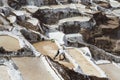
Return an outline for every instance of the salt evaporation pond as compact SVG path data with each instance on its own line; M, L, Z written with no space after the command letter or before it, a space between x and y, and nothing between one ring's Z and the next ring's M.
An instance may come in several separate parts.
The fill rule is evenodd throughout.
M12 36L2 35L4 36L0 36L0 47L2 47L6 49L8 51L18 51L16 50L20 49L19 41L15 38L11 37Z
M0 66L0 80L10 80L9 73L8 75L7 68L4 66Z
M75 59L77 63L78 63L85 74L90 75L101 77L100 72L91 64L90 63L80 52L73 48L69 49L68 48L68 52L71 56L71 57Z
M112 64L99 64L101 65L97 65L102 69L104 70L102 71L106 71L105 72L111 80L120 80L120 68L119 68Z
M37 49L35 50L37 50L43 54L43 55L47 55L51 57L53 60L53 58L57 52L58 48L58 45L57 47L56 43L49 41L41 41L43 42L39 42L32 45ZM64 61L59 61L58 57L57 56L56 61L57 61L61 64L62 64L70 69L73 69L74 67L72 63Z
M13 58L13 60L18 67L20 72L21 72L22 75L24 80L54 80L54 79L50 73L51 72L47 71L46 67L40 58L28 57L24 57L20 58Z

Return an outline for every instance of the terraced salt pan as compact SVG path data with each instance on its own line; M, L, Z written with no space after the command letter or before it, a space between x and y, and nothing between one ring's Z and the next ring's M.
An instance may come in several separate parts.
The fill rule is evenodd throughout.
M70 6L66 5L53 5L49 6L51 9L55 9L64 8L68 8Z
M102 64L98 66L102 69L104 70L102 71L106 71L105 72L110 79L113 80L120 80L120 68L119 68L112 64Z
M0 48L2 46L3 47L7 50L10 51L18 51L16 50L20 49L19 41L15 38L5 35L6 36L0 36Z
M12 12L18 16L24 15L25 13L25 11L14 11Z
M10 80L9 73L8 75L7 68L4 66L0 66L0 80Z
M81 12L89 13L93 13L94 12L90 9L86 9L85 7L87 6L80 4L67 4L65 5L57 5L45 6L40 7L40 9L58 9L62 8L60 9L66 8L77 9Z
M58 47L54 42L48 41L42 41L44 42L39 42L32 45L36 48L36 50L40 52L44 55L47 55L51 57L52 59L54 57L57 52L58 48ZM75 66L71 65L73 64L65 61L59 61L57 57L56 60L57 61L67 67L71 69Z
M74 8L73 6L75 6L75 8L80 8L85 8L85 6L81 4L66 4L64 5L56 5L44 6L40 7L40 9L53 9L66 8Z
M21 58L13 58L13 60L16 64L18 66L19 70L20 71L22 75L24 80L54 80L54 79L50 73L50 71L49 73L46 69L46 67L40 58L35 58L37 57L33 58L35 57L23 57Z
M78 16L76 17L72 17L59 20L58 24L50 25L48 25L49 27L54 28L58 28L59 25L66 22L71 22L75 21L84 22L88 21L92 18L85 16Z
M18 11L13 11L13 15L14 14L17 16L22 16L31 17L31 14L28 12L24 10L19 11L21 10L16 10Z
M88 21L92 18L85 16L76 16L78 17L74 17L62 19L59 21L59 24L66 22L74 21L78 21L83 22Z
M34 13L39 9L37 6L36 6L28 5L30 6L26 6L22 8L26 8L29 12Z
M118 1L114 0L110 0L110 5L113 7L120 7L120 3Z
M24 38L18 30L19 29L21 29L19 25L15 24L14 26L16 26L12 31L12 32L5 31L1 31L0 34L1 35L6 35L4 36L8 35L15 38L15 39L19 40L20 49L21 48L26 47L26 45L32 50L35 56L40 56L40 53L36 51L34 47ZM16 28L17 26L17 30ZM12 40L12 42L13 42L13 41Z
M34 25L35 26L37 26L39 22L36 18L33 18L29 19L26 21Z
M83 13L87 13L91 14L95 12L96 11L92 11L91 9L79 8L78 9L79 11Z
M85 58L80 52L73 48L69 48L71 49L68 49L68 52L72 58L76 60L76 61L80 66L83 72L84 73L88 75L92 75L96 76L101 77L101 76L98 70Z
M113 14L117 16L120 16L120 9L116 9L112 11Z
M81 4L68 4L64 5L54 5L48 6L53 9L64 8L74 8L72 9L81 8L85 8L85 6Z

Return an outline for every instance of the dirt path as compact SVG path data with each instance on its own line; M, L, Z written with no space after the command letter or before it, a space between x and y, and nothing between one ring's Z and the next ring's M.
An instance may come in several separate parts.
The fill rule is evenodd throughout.
M22 75L24 80L54 80L51 74L47 71L45 66L43 62L42 62L40 58L34 58L28 57L25 57L21 58L13 58L13 60L16 64L18 66L19 70L20 71Z
M110 64L103 64L98 66L102 69L104 70L102 71L106 71L105 72L111 80L120 80L120 69L115 66L116 65Z
M98 69L97 71L96 69L92 64L91 65L89 61L88 63L88 61L80 52L73 48L72 49L68 49L68 53L70 54L72 58L76 60L76 61L80 66L84 73L88 75L92 75L100 77L101 76L99 72L98 73Z
M55 54L56 54L58 49L57 45L53 42L49 41L45 41L41 42L33 44L34 47L40 52L44 55L47 55L51 57L52 58L53 58ZM65 61L59 61L57 56L56 61L57 61L67 67L71 69L75 66L71 65L73 64Z
M11 51L18 51L16 50L20 49L19 41L16 39L12 37L8 36L0 36L0 48L1 46L4 47L6 50Z
M7 68L4 66L0 66L0 80L10 80L9 73L8 75Z

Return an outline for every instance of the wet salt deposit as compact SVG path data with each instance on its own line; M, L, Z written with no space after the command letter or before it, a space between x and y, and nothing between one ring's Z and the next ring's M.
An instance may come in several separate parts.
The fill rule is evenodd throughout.
M110 79L113 80L119 80L120 76L119 71L120 73L120 68L118 68L114 65L110 63L111 64L102 64L98 66L102 69L104 70L102 71L106 71L105 72Z
M32 45L36 48L36 49L44 55L48 55L48 54L52 56L53 58L53 55L57 53L58 48L56 44L54 42L48 41L42 41L44 42L39 42Z
M18 51L16 50L20 49L19 41L16 39L12 37L8 36L0 36L0 47L2 47L9 51Z
M16 64L18 66L19 70L20 71L22 75L24 80L39 80L37 79L44 80L54 80L51 74L49 74L51 73L47 71L45 66L43 62L42 62L40 58L25 57L21 58L13 58L13 60Z
M101 76L98 70L96 70L96 68L88 61L87 60L82 54L75 49L68 49L68 53L70 54L72 58L76 60L76 61L80 66L83 71L83 73L87 74L88 75L100 76L99 77Z
M4 66L0 66L0 80L11 80L7 71L7 68Z

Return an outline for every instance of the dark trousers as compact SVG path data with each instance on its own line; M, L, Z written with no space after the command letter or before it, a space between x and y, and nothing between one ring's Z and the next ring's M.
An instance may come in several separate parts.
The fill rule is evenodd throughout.
M56 55L55 55L53 59L55 59L59 54L59 50L58 50Z
M55 55L53 59L55 60L55 59L59 54L59 60L64 60L66 58L64 53L62 53L60 54L59 50L58 50L56 55ZM63 55L63 59L61 58Z

